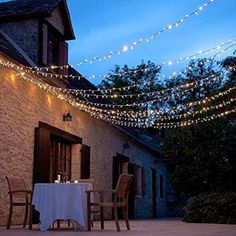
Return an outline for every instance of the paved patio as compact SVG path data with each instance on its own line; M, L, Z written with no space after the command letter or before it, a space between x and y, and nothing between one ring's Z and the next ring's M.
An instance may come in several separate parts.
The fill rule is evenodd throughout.
M74 229L64 229L42 232L38 230L38 226L34 225L34 229L31 231L18 227L14 227L8 231L4 228L0 227L0 236L36 236L40 235L47 236L74 236L78 235L87 236L102 236L106 235L111 236L115 235L130 236L236 236L236 225L216 224L199 224L185 223L178 219L160 219L156 220L130 220L131 228L130 232L125 229L125 225L123 221L120 222L121 226L121 233L117 232L113 221L105 221L105 230L100 230L98 222L95 222L95 226L91 232L83 231L74 231Z

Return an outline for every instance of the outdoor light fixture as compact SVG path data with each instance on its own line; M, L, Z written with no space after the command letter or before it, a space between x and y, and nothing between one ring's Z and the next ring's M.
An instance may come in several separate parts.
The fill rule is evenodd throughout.
M129 144L127 140L126 140L124 144L123 145L124 150L125 149L129 149Z
M66 111L63 115L63 121L72 121L72 117L70 113L68 112L70 111Z

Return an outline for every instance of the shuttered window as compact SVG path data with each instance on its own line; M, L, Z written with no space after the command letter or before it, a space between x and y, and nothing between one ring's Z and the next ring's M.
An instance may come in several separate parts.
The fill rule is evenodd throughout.
M135 191L135 195L140 196L144 196L145 194L145 185L144 172L144 170L145 172L144 167L136 165L134 167L134 177Z
M81 174L80 178L85 179L89 179L90 177L90 147L86 145L82 145L81 154Z
M71 179L71 143L70 143L65 140L58 138L60 137L51 136L51 156L50 161L51 159L50 172L50 182L53 182L56 178L57 173L59 172L63 173L63 174L67 181Z
M66 176L67 180L70 180L71 176L71 168L72 144L78 144L82 142L81 138L68 133L44 123L40 122L40 127L35 128L35 139L34 162L34 169L33 173L34 177L34 183L39 183L39 182L43 183L54 182L57 176L56 177L57 172L63 172Z
M41 61L44 66L60 65L64 65L68 64L68 45L59 34L48 25L44 23L42 25L42 50ZM53 71L56 71L57 73L61 73L65 74L67 73L67 69L57 69Z

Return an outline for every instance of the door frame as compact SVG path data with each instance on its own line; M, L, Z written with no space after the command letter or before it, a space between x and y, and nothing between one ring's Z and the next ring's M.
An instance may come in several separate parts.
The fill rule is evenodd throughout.
M33 186L35 183L42 182L48 182L48 177L46 173L46 169L42 171L41 162L41 160L43 160L47 163L50 159L50 139L51 135L57 136L65 140L66 140L72 144L82 144L82 138L55 127L40 121L39 120L39 125L35 129L35 136L34 153L33 174ZM44 172L45 176L41 176Z

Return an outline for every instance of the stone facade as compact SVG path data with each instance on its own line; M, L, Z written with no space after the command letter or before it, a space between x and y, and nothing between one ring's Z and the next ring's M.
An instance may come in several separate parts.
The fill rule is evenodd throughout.
M17 75L17 71L4 67L0 65L0 99L1 103L0 110L0 168L1 172L0 179L0 225L6 225L8 213L9 200L7 184L4 176L12 176L24 178L29 189L33 188L33 174L35 142L35 128L39 126L39 121L78 137L82 138L82 143L90 147L90 178L96 178L96 183L95 187L102 188L112 188L113 172L113 163L114 157L118 154L128 158L130 164L136 165L142 168L142 176L144 185L142 185L142 193L134 195L134 218L153 218L153 202L156 202L157 216L160 217L166 216L167 212L167 204L166 200L169 187L167 183L167 170L165 164L158 160L158 153L130 136L125 132L107 122L95 119L84 112L80 111L35 85ZM29 20L0 24L0 29L11 38L34 63L38 66L40 57L39 26L39 20ZM72 144L71 178L76 179L80 178L81 153L81 144ZM62 28L59 11L55 11L53 15L55 19L48 19L60 33ZM13 212L13 223L17 224L22 222L22 209ZM73 118L71 122L64 122L62 118L64 113L69 110ZM128 173L128 163L124 164L123 171ZM155 183L156 195L153 195L153 183ZM163 186L163 195L160 194L160 186ZM106 212L106 217L111 217L111 212ZM129 144L128 148L123 147L125 142ZM160 181L160 176L164 177L161 185ZM36 76L30 73L27 77ZM4 60L12 60L9 58L4 58ZM0 51L0 57L5 57L3 56Z
M17 76L15 72L9 69L1 67L0 80L0 98L1 102L0 111L0 170L1 168L0 183L1 192L0 199L0 211L1 219L0 224L5 225L7 220L9 199L7 192L7 186L5 176L14 176L23 177L26 181L28 188L32 189L32 184L34 149L34 129L38 126L39 120L72 134L82 137L83 143L91 147L91 178L95 178L97 183L96 187L103 188L112 188L112 178L113 158L118 152L130 158L130 163L135 163L145 168L145 195L135 197L135 218L152 218L152 188L150 187L151 177L151 168L155 169L157 173L161 173L165 176L165 166L154 162L156 157L144 149L138 142L128 139L129 145L129 149L123 149L124 140L127 140L127 136L119 130L107 123L93 118L87 114L76 109L63 102L32 84ZM79 144L72 153L72 176L79 177L79 172L73 171L80 165L79 160ZM73 117L73 122L63 122L62 117L65 110L69 110ZM16 212L14 216L14 223L19 223L21 214ZM163 200L158 208L161 212L165 201Z
M17 22L12 22L8 23L0 24L0 30L2 30L3 31L13 39L17 45L19 45L22 50L27 53L27 54L32 61L37 65L39 61L39 52L40 48L39 37L39 22L36 20L27 20L23 21L24 20Z

